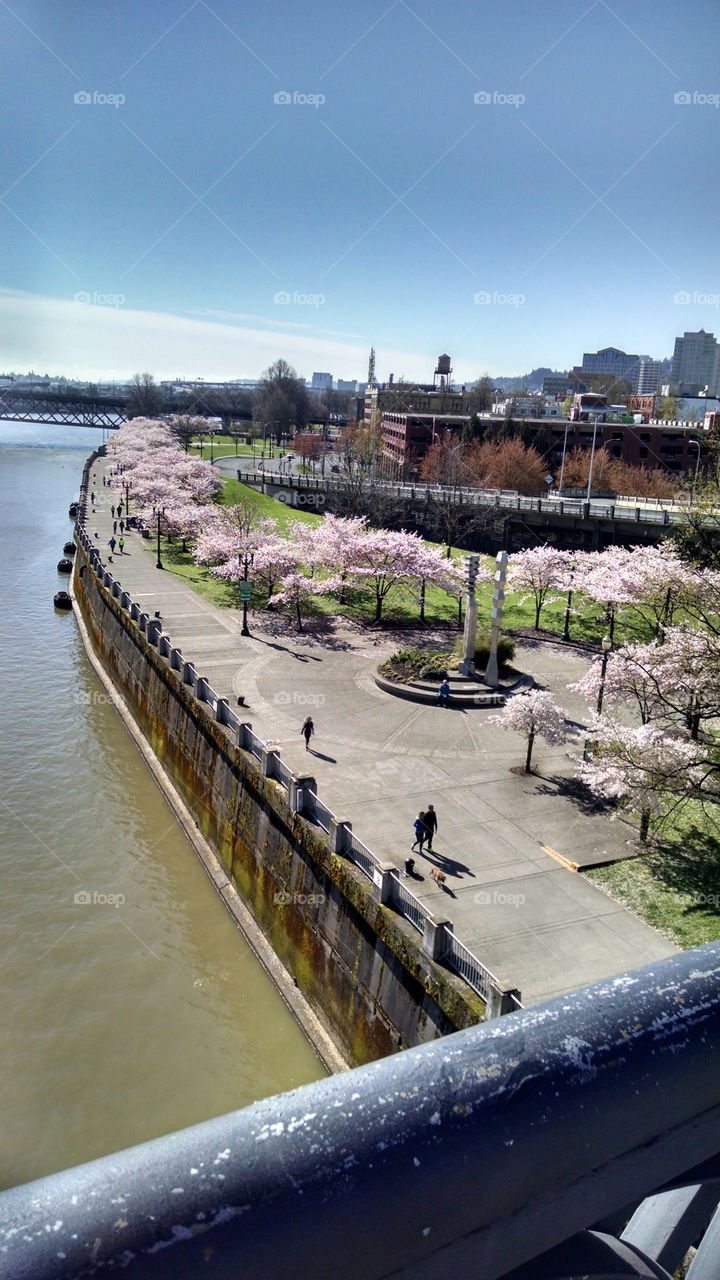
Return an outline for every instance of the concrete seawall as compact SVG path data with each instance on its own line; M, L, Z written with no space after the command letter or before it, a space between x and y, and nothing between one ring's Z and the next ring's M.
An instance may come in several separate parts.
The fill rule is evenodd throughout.
M286 790L264 774L260 763L251 753L236 746L227 728L203 705L93 570L84 547L79 544L74 573L75 596L95 652L132 713L136 723L280 961L346 1059L356 1065L438 1037L483 1019L485 1004L465 983L429 957L417 932L390 907L380 902L374 886L346 859L332 852L325 832L292 810Z

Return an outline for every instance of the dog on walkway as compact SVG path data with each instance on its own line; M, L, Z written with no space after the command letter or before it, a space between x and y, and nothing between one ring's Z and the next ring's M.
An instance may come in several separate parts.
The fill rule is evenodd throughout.
M446 876L442 871L435 867L430 867L430 875L439 886L444 886L446 882Z

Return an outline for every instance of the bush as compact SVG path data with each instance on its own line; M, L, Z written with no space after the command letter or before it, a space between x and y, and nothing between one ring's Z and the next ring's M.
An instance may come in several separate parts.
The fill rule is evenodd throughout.
M442 679L453 664L452 654L441 651L431 651L416 649L403 649L395 651L379 668L379 673L386 678L400 682L410 681L416 679Z
M478 630L476 637L474 659L476 671L480 673L485 671L489 657L490 647L490 633ZM508 637L502 635L499 637L497 652L499 673L503 674L513 661L515 654L515 643ZM463 648L463 639L459 636L455 645L454 657L456 665L462 660Z

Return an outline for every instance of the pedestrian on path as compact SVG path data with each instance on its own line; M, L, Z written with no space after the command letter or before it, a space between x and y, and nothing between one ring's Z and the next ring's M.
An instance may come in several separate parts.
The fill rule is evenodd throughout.
M106 484L106 479L104 475L103 476L103 485L105 488Z
M124 532L125 523L123 519L120 519L119 524L121 534L122 533Z
M117 513L118 519L122 514L123 506L122 502L121 502L117 504Z
M111 553L114 553L116 544L116 540L114 536L111 536L108 544L111 550Z
M420 810L414 823L415 839L410 849L413 850L417 847L421 856L423 853L423 846L428 836L428 829L425 822L425 813Z
M115 517L115 504L111 505L111 516L114 517Z
M428 831L428 841L427 846L428 852L432 852L432 847L434 836L438 828L437 816L433 804L429 804L424 816L425 825Z
M120 536L118 544L120 555L124 554L124 549L125 541L123 536Z
M301 731L302 736L305 738L305 748L308 752L310 740L315 731L313 721L311 717L307 716L302 726Z
M91 502L94 507L96 499L95 494L94 489L91 493Z
M113 520L113 534L117 533L117 520Z

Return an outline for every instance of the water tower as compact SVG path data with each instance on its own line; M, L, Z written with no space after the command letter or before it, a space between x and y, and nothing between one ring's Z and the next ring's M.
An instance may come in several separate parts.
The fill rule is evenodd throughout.
M452 371L451 364L451 357L447 354L441 354L438 358L436 368L434 372L434 384L435 389L447 389L450 384Z

